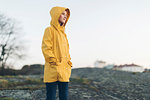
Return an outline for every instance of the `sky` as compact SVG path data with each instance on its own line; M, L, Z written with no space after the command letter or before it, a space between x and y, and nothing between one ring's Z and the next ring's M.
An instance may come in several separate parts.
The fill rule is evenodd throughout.
M150 39L150 0L0 0L0 13L5 15L16 20L18 24L22 28L21 32L24 34L23 37L27 46L27 50L25 52L29 58L23 60L19 60L15 62L15 68L18 69L22 68L23 65L38 64L43 64L45 63L43 55L41 49L42 38L44 33L45 28L50 25L51 18L49 12L51 8L55 6L59 6L66 7L70 9L71 13L69 20L66 25L66 32L70 47L70 51L71 59L74 68L93 66L96 60L100 60L104 61L108 64L114 64L118 65L123 64L129 64L133 63L144 67L145 68L150 68L150 45L149 47Z

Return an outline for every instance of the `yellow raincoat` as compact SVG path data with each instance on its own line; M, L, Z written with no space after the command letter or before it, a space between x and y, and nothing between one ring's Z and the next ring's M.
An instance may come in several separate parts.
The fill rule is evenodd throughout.
M57 7L53 7L50 11L51 19L50 26L46 28L43 36L42 45L41 47L43 55L45 59L44 74L44 83L49 82L61 81L62 82L70 82L71 70L72 66L73 66L71 61L70 61L71 59L69 51L69 45L66 33L65 32L65 26L68 20L70 16L70 10L68 8L62 7L61 7L55 6ZM62 12L66 10L67 9L68 15L67 19L64 25L64 26L60 26L59 22L58 20ZM57 64L53 64L49 62L54 62Z

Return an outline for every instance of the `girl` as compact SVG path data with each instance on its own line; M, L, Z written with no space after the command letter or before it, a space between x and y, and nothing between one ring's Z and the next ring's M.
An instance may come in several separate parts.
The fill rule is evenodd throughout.
M46 28L43 36L42 45L41 47L43 55L45 59L44 74L44 81L43 81L46 85L46 100L55 100L57 86L58 84L59 94L59 99L62 100L68 100L68 82L70 82L71 71L72 65L71 59L69 51L69 45L66 33L65 32L65 26L70 16L70 11L69 9L64 7L60 7L56 6L57 7L53 7L50 11L51 19L50 26L49 26Z

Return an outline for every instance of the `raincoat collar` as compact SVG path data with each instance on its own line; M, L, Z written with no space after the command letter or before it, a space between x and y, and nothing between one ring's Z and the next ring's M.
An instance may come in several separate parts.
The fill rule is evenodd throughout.
M58 30L64 32L65 30L66 23L67 23L70 16L70 10L69 9L64 7L60 7L56 6L57 7L53 7L50 11L51 19L50 25L53 26ZM58 20L62 12L64 11L67 10L68 12L67 11L68 15L67 19L64 25L62 26L61 27Z

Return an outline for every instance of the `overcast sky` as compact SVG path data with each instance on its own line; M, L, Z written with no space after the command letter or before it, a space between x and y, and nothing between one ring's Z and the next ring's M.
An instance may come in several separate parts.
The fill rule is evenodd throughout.
M67 7L70 9L71 13L70 19L66 25L66 32L70 46L70 53L74 67L83 67L92 66L96 60L101 60L106 61L107 64L129 64L134 63L141 66L145 67L150 68L150 0L0 0L0 13L4 14L9 17L17 20L20 27L22 27L22 31L24 34L24 38L26 42L28 49L26 52L29 58L22 61L16 62L15 68L19 69L26 64L44 64L44 58L42 54L41 47L42 39L44 32L45 28L50 25L50 19L49 11L52 7L57 6Z

